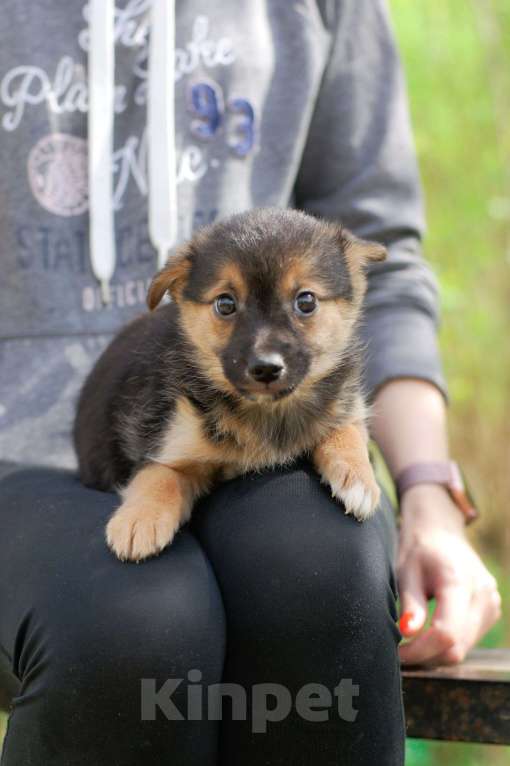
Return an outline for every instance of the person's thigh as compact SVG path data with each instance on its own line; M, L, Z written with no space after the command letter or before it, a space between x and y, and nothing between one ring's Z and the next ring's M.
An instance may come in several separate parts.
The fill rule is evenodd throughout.
M188 530L178 534L172 546L156 558L139 565L118 562L106 547L104 537L105 522L119 500L115 495L85 489L71 473L43 469L16 471L0 482L1 547L0 552L0 648L21 683L10 717L1 766L130 765L171 763L175 766L199 766L216 763L218 727L217 722L166 720L174 715L167 703L166 716L158 707L150 689L159 690L168 679L184 679L170 700L186 717L188 671L200 668L205 685L220 681L224 657L224 612L216 581L201 547ZM142 712L142 679L151 679L145 690L146 712Z
M328 690L317 706L324 719L324 700L333 695L326 722L310 722L293 707L281 722L268 723L267 734L254 732L253 709L249 707L246 721L224 720L221 737L221 766L258 765L329 766L397 766L403 762L404 728L397 647L400 637L396 624L395 590L391 558L396 536L392 512L387 501L373 518L361 524L345 514L305 461L294 468L236 479L221 486L195 512L193 527L214 567L226 610L228 638L224 681L243 685L250 700L252 687L258 684L277 684L287 688L294 702L298 693L306 684L320 684ZM343 679L344 706L340 714L334 691ZM350 682L360 690L351 700L355 714L349 711ZM282 698L282 711L288 703ZM268 708L277 703L271 698Z

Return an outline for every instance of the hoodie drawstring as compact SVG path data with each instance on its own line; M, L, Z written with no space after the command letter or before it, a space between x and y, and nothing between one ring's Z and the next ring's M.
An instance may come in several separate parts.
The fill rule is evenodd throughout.
M175 64L175 2L171 0L153 0L152 11L149 56L149 79L147 113L148 135L149 224L149 235L158 255L158 267L162 268L177 240L177 213L174 98L175 86L174 68Z
M110 283L116 264L113 198L113 150L115 91L115 0L90 0L89 89L88 141L89 145L89 184L90 256L92 271L100 284L103 303L110 301ZM150 15L150 30L147 101L148 181L148 203L149 235L157 254L159 269L163 266L176 243L178 219L177 209L175 138L175 75L175 0L153 0Z
M114 230L112 166L114 111L114 0L90 0L90 39L88 79L89 83L88 144L89 200L90 236L90 255L92 270L100 284L103 302L108 304L110 297L109 284L115 268L115 237Z

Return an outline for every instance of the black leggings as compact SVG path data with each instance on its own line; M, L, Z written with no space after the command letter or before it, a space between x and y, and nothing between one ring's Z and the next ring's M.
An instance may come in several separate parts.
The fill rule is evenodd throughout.
M118 562L104 544L104 524L119 500L115 495L84 489L72 473L40 468L15 471L0 482L0 652L22 684L12 706L1 766L165 766L397 766L403 763L404 734L392 559L395 527L388 502L370 521L360 524L343 513L305 461L289 469L236 479L221 486L195 510L193 520L159 557L138 565ZM225 686L223 719L220 723L213 686L222 680L237 702L230 704Z

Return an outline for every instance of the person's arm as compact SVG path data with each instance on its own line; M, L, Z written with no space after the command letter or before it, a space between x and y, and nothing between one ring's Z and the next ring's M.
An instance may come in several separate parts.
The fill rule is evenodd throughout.
M439 486L426 484L413 487L404 494L401 503L401 524L397 570L401 603L401 612L408 615L406 636L415 638L400 648L401 662L412 664L419 663L449 664L462 660L466 653L499 618L501 602L496 582L466 539L464 518L446 490ZM395 477L411 463L444 460L449 457L444 398L434 386L420 380L403 379L390 382L381 388L375 398L372 425L372 433L384 456L391 473ZM422 631L427 614L427 599L436 598L436 608L429 629Z
M438 305L435 279L421 255L420 241L424 230L424 216L404 83L385 0L338 0L326 7L335 11L326 19L331 42L329 60L317 99L295 191L296 205L314 214L340 221L360 236L386 244L389 254L386 262L372 266L369 272L363 338L367 351L366 386L376 405L373 432L395 477L403 466L422 460L442 460L448 455L445 408L445 389L437 343ZM495 583L464 536L463 518L443 488L422 485L404 493L398 571L403 610L414 613L411 633L417 633L423 625L427 598L435 596L438 604L432 628L401 649L403 662L457 661L499 615L499 600Z

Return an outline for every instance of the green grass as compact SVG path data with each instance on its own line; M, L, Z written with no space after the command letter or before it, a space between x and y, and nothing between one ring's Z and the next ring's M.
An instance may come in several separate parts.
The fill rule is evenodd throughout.
M440 281L443 312L441 343L450 390L452 452L464 463L483 511L483 518L473 529L473 540L498 578L504 601L504 618L482 642L487 646L508 646L510 635L510 537L505 523L510 492L508 403L510 387L510 346L507 337L510 321L510 5L507 0L389 0L407 77L417 147L426 195L429 229L425 247ZM484 766L510 763L510 748L442 744L409 741L407 766Z

